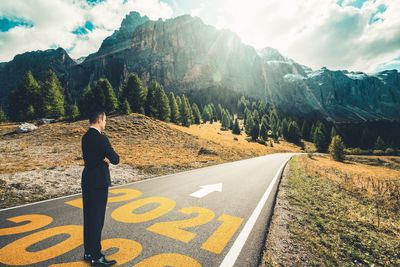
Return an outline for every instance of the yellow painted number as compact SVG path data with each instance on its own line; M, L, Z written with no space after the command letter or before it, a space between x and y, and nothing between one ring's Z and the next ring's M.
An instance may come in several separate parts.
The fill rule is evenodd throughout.
M214 212L208 209L200 207L190 207L188 208L182 208L178 211L185 214L190 214L197 213L197 216L188 219L173 221L158 222L148 227L147 230L165 236L187 243L191 241L197 234L181 229L184 228L189 228L205 224L211 221L215 216Z
M111 217L116 220L121 222L128 223L139 223L149 221L164 215L172 210L176 206L176 202L172 199L161 197L149 197L130 202L116 209L111 213ZM149 204L154 204L158 204L158 206L150 210L143 213L136 213L133 211Z
M114 238L112 239L108 239L101 241L102 249L103 251L107 250L111 248L117 248L118 251L106 257L109 257L117 261L118 265L124 264L134 259L141 253L142 249L142 245L135 241L127 239L119 238ZM49 267L84 267L89 265L83 260L75 262L67 263L62 263L50 265Z
M213 232L213 234L202 244L201 248L217 254L221 253L227 244L233 236L240 226L243 220L243 219L238 217L225 214L223 214L216 220L224 222Z
M83 232L82 226L78 225L67 225L65 226L60 226L43 230L21 238L7 245L0 249L0 263L10 265L29 265L44 261L66 253L80 246L83 242L82 238ZM28 251L29 247L51 237L64 234L69 235L68 238L48 248L32 252Z
M118 194L122 194L122 195L110 197L108 198L107 202L111 203L127 201L138 197L142 195L142 192L139 191L134 189L124 188L120 188L122 189L113 189L109 191L110 193L118 195ZM79 208L83 208L83 205L82 198L78 198L70 201L65 202L66 204Z
M17 223L26 222L30 222L25 224L11 227L4 228L0 228L0 236L18 234L27 232L41 228L46 226L50 224L53 220L53 218L49 216L45 215L37 214L31 214L27 215L23 215L9 218L6 220L11 221Z

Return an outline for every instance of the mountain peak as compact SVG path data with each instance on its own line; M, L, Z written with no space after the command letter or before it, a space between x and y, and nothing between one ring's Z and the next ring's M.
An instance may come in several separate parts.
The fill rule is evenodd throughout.
M121 24L120 29L121 32L133 32L136 28L138 26L148 21L150 19L146 16L141 16L140 13L139 13L135 11L131 11L130 13L126 15Z
M132 34L136 29L139 26L151 20L146 16L141 16L137 11L132 11L124 17L121 23L119 30L115 30L114 33L105 39L103 41L98 51L89 55L85 58L83 62L90 60L94 60L92 59L99 55L105 54L113 50L117 47L123 47L121 46L128 47L129 45L129 40Z
M272 60L283 61L288 61L288 59L281 54L277 49L270 47L266 47L258 51L259 55L264 59L268 61Z
M55 59L68 60L71 64L73 61L69 56L66 50L61 47L57 47L59 48L53 48L45 50L42 50L30 51L20 54L16 55L13 60L17 61L20 60L24 61L28 58L51 58Z

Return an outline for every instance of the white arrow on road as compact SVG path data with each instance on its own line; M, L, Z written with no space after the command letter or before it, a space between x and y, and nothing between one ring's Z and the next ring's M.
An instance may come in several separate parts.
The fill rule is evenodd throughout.
M201 198L215 191L223 192L222 191L222 183L217 183L219 184L214 184L199 186L202 188L196 191L191 194L190 195L190 196L198 198Z

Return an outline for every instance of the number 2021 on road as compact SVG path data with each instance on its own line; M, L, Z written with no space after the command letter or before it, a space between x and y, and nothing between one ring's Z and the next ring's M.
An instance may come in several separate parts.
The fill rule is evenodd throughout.
M114 220L125 223L141 223L150 221L165 215L170 212L177 206L174 200L164 197L159 197L155 196L151 197L141 198L127 203L119 207L112 211L111 216ZM193 206L195 207L185 207L178 210L181 213L187 215L196 215L190 218L179 220L158 222L153 224L147 228L148 231L177 240L182 242L187 243L194 239L197 234L184 229L186 229L210 223L215 217L215 213L211 210L206 208ZM244 219L238 217L226 214L222 214L216 220L222 223L219 226L202 245L201 248L216 254L220 254L239 228ZM109 197L108 202L110 203L127 201L138 198L143 194L139 190L126 188L124 189L114 189L109 191L113 194L120 194L117 196ZM150 204L157 204L156 207L143 213L135 213L135 210ZM66 202L66 204L80 208L82 208L82 199L79 198Z

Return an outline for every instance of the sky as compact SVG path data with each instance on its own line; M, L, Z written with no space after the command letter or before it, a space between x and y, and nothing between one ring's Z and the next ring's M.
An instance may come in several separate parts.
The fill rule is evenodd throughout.
M345 69L353 71L373 72L388 69L400 69L400 0L220 0L0 0L0 62L12 60L15 55L30 51L61 47L67 50L71 57L76 59L97 51L104 39L118 29L123 18L131 11L137 11L142 15L146 15L152 20L172 18L184 14L200 17L204 23L212 25L219 29L229 29L237 34L243 43L251 45L258 49L269 47L277 48L282 54L314 69L325 67L332 69Z

